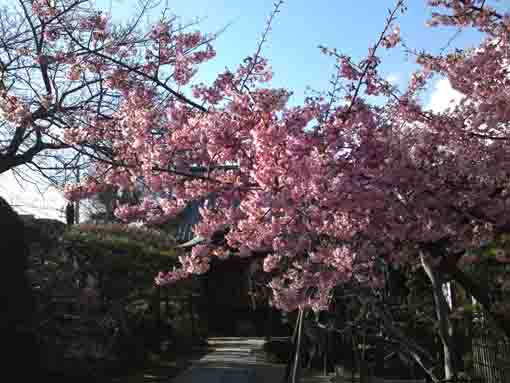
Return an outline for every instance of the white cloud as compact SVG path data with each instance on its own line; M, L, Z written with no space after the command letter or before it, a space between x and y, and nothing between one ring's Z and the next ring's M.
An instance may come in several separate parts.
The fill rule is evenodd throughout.
M435 112L444 112L447 108L459 103L463 97L461 93L453 89L448 79L443 78L436 81L434 85L434 88L427 104L426 109L431 110Z
M400 73L389 73L385 78L386 81L393 85L398 85L401 81L402 77Z
M4 197L13 207L19 214L32 214L38 218L46 218L57 219L63 221L65 216L63 213L67 202L61 191L54 187L49 185L41 180L37 180L37 186L31 183L18 179L18 182L12 171L0 174L0 196Z

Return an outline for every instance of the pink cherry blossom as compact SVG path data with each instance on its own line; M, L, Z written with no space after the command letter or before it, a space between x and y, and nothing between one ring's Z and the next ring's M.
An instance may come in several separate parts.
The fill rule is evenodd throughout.
M112 142L112 166L97 166L94 176L68 192L74 198L89 195L105 184L130 189L142 180L150 197L135 206L119 206L115 214L122 218L158 223L179 212L187 201L215 199L215 203L200 210L202 218L194 233L206 239L225 231L225 245L197 245L189 255L181 258L182 268L158 275L157 282L163 284L208 271L213 257L264 255L263 271L271 274L272 304L287 311L306 306L316 310L326 309L334 287L351 280L378 289L384 282L374 266L378 257L395 264L412 261L416 254L440 243L445 256L460 256L459 266L476 265L479 259L470 253L510 225L510 196L508 192L510 95L509 71L510 33L507 19L488 6L478 11L473 1L440 0L429 2L437 9L430 24L477 29L485 37L475 49L435 55L424 53L416 57L420 70L413 74L406 89L398 94L380 77L378 48L398 45L401 31L389 21L378 43L369 49L367 56L359 61L333 50L324 50L337 60L338 96L310 98L300 105L288 105L290 90L273 88L269 82L273 74L268 61L259 54L247 58L235 69L221 72L211 84L194 85L192 91L202 107L187 104L162 92L160 88L111 63L105 67L81 58L68 65L67 75L76 81L95 67L104 72L105 86L120 93L119 107L108 121L97 119L86 127L71 128L65 137L68 142ZM161 58L155 49L146 48L144 70L152 75L158 65L168 65L171 80L181 87L189 84L199 65L215 55L204 34L192 33L172 34L170 23L153 26L148 35L155 45L162 45ZM420 96L436 75L446 78L462 96L461 102L439 113L426 109ZM138 47L119 47L110 54L129 57ZM379 95L387 100L376 106L370 103L370 96ZM441 257L431 257L434 266L441 266ZM87 28L98 28L97 20Z

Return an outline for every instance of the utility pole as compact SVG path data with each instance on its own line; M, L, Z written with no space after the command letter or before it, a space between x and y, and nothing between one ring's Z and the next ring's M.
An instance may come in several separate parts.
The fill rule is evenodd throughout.
M81 201L77 200L75 202L75 207L74 211L75 215L75 219L74 220L75 224L79 224L80 222L80 202ZM76 169L76 179L77 185L80 181L80 170L79 165Z

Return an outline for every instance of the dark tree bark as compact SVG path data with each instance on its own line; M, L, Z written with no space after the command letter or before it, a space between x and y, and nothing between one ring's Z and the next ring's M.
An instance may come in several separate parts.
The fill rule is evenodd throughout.
M441 256L441 261L436 269L440 272L442 276L450 278L465 290L467 294L475 298L477 302L481 304L485 311L490 316L494 323L506 336L510 338L510 320L500 313L496 311L489 294L488 286L483 286L472 278L457 266L458 261L462 255L462 253L450 255L440 249L435 249L436 253Z
M449 316L450 312L447 302L442 290L443 282L444 282L440 275L424 254L420 255L422 266L431 283L435 304L436 317L437 317L439 333L443 345L444 371L445 379L450 380L455 378L457 374L457 369L455 364L456 360L456 354L454 338L454 328Z
M503 331L507 337L510 337L510 320L500 313L495 311L487 289L480 285L456 266L450 266L447 270L449 276L461 286L462 286L467 293L475 298L483 307L492 319L499 329Z

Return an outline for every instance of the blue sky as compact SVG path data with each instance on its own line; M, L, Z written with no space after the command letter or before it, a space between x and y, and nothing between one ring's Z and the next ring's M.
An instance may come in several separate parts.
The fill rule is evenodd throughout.
M318 45L335 48L358 59L366 55L368 47L374 44L384 25L388 11L394 4L395 0L286 0L274 23L268 42L264 47L263 54L269 59L275 73L272 85L279 87L287 87L295 92L293 103L302 101L307 85L317 90L325 90L333 70L334 61L319 52ZM214 79L214 75L227 67L232 69L247 56L254 53L269 14L273 8L273 0L244 1L240 0L171 0L168 7L185 22L199 18L202 22L196 27L205 32L215 32L228 26L214 44L217 51L217 57L202 67L198 75L199 80L209 82ZM437 53L455 33L454 29L429 28L424 25L431 11L424 0L407 0L408 11L399 17L402 34L408 47L421 48ZM415 69L414 58L406 58L402 48L384 52L383 73L401 85L405 85L411 71ZM118 20L126 18L133 11L132 0L98 0L101 6L111 5L114 18ZM475 32L463 31L454 41L453 46L472 45L480 39ZM155 9L150 16L157 18L159 9Z

